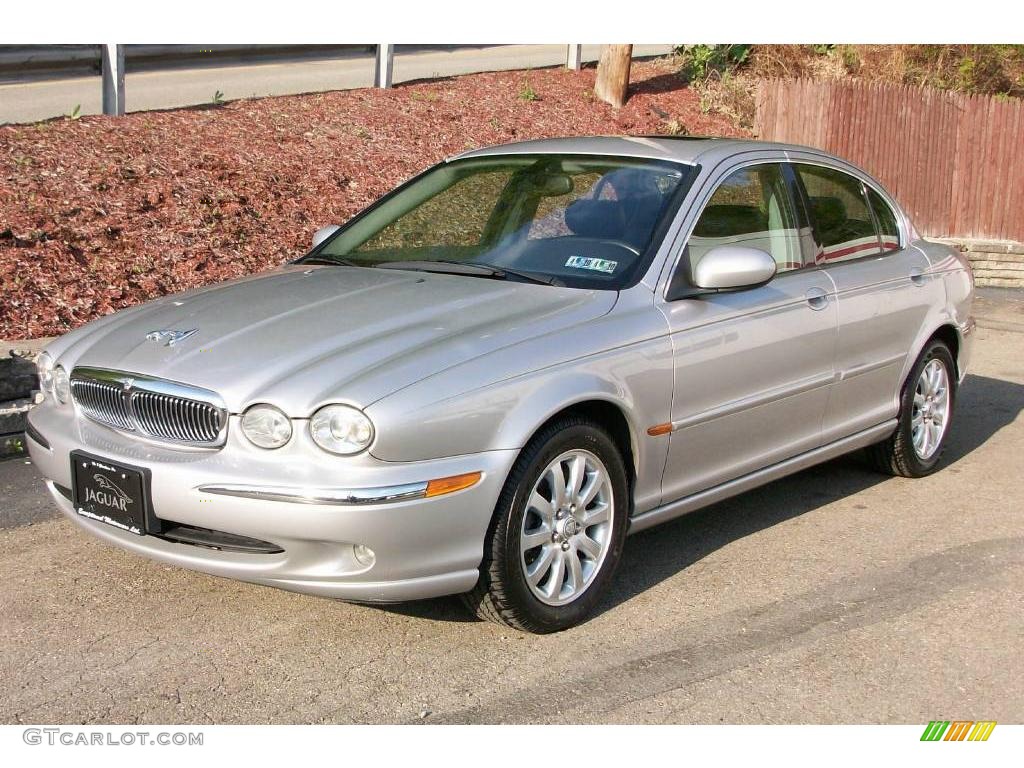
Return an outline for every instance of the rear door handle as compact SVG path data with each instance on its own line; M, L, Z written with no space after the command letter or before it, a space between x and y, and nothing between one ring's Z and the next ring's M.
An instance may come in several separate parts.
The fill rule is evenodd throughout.
M910 279L916 286L922 286L927 282L927 278L922 269L915 268L910 271Z
M825 309L828 305L828 295L822 288L809 288L805 293L806 300L811 309L818 311Z

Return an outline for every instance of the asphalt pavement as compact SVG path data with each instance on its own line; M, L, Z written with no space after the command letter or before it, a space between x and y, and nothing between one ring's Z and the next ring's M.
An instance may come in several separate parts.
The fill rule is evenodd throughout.
M590 622L556 636L530 636L469 619L455 598L383 608L346 604L238 583L153 563L90 539L51 510L32 466L21 459L0 463L0 677L4 682L0 723L326 722L922 723L939 718L1024 723L1024 487L1021 482L1024 437L1024 304L1019 293L987 292L978 303L979 326L972 370L963 388L943 469L926 480L878 476L853 454L629 538L614 588Z

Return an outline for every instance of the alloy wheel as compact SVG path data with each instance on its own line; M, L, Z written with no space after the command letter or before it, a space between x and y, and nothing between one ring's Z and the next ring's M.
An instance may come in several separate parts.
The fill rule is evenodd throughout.
M540 475L529 497L520 535L520 556L527 583L534 596L547 605L558 606L570 603L580 597L592 583L608 552L612 528L614 497L609 473L599 458L589 451L578 449L566 452L554 459Z
M933 456L941 444L948 422L950 399L949 376L946 367L940 359L932 358L924 367L919 377L915 390L911 420L911 432L914 451L921 460L925 461Z

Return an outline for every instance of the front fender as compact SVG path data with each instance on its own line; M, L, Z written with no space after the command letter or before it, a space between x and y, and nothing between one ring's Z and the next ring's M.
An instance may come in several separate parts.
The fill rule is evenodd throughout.
M382 400L365 409L377 427L377 438L371 450L376 459L407 462L495 450L521 449L544 423L561 411L584 402L602 400L619 408L629 427L637 482L635 502L638 510L658 502L668 440L647 435L647 427L670 421L673 373L671 342L667 336L659 336L578 360L563 363L459 393L459 384L465 381L466 371L432 378Z

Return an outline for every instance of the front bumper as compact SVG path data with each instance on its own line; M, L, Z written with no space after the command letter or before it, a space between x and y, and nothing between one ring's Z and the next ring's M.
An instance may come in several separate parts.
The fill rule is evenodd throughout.
M142 442L76 416L71 406L56 406L50 399L28 414L33 433L50 444L48 448L30 436L27 447L60 509L80 527L106 541L158 561L215 575L321 596L358 601L402 601L465 592L476 584L486 530L504 480L518 452L496 451L422 462L388 463L368 455L346 458L330 456L315 446L304 430L297 430L290 444L273 452L254 447L241 437L236 417L232 417L226 445L220 450L183 450ZM159 519L273 543L283 551L257 554L216 549L130 533L81 516L58 486L72 488L70 453L75 448L108 460L151 470L152 510ZM477 472L483 477L470 488L431 498L354 499L348 504L344 493L329 500L322 498L324 489L386 489L415 487L427 480ZM301 498L303 489L318 489L298 503L266 497L204 492L201 487L263 487L289 490ZM373 549L376 558L370 567L359 562L352 547L361 544Z

